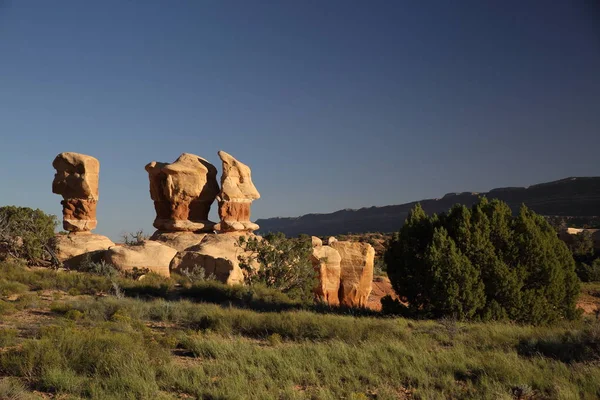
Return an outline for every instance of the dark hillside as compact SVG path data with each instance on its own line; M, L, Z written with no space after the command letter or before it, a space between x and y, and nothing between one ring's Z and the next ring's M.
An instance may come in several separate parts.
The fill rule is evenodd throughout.
M600 215L600 177L574 177L526 187L497 188L484 193L463 192L459 193L450 193L438 199L427 199L419 201L427 213L439 213L447 211L452 205L459 203L470 206L476 202L479 196L485 196L489 198L497 198L508 203L515 213L521 204L525 204L539 214L556 216L587 217ZM363 208L356 210L346 209L327 214L308 214L301 217L260 219L256 221L260 226L260 233L280 231L291 237L302 233L319 236L369 232L386 232L397 231L403 223L408 213L417 202L405 203L407 204Z

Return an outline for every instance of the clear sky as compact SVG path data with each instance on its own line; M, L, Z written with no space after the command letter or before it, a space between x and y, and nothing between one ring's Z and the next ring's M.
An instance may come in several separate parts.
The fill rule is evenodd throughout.
M172 162L184 151L200 155L220 167L217 150L225 150L253 168L253 180L263 197L252 205L253 219L402 203L458 191L483 191L500 186L523 186L570 176L600 176L600 15L589 1L491 1L225 0L165 1L101 0L0 0L0 205L24 205L61 215L60 197L51 193L52 159L63 150L91 154L101 161L97 232L116 239L121 232L142 229L152 233L153 209L144 165L152 160Z

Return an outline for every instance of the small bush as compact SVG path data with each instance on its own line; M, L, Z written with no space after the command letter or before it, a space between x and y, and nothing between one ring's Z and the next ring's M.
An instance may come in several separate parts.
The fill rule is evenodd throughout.
M0 208L0 249L6 254L32 262L51 259L54 254L53 245L54 231L57 221L55 216L46 214L42 211L38 209L35 210L27 207L5 206Z
M11 328L0 328L0 347L4 347L13 345L16 341L17 336L19 332L15 329Z
M286 238L283 233L267 234L263 239L251 237L247 239L243 236L240 237L239 245L246 253L239 256L240 266L245 271L245 282L250 285L261 284L269 288L278 290L293 299L310 302L313 298L313 291L317 282L317 276L311 262L312 246L310 238L304 235L298 238Z

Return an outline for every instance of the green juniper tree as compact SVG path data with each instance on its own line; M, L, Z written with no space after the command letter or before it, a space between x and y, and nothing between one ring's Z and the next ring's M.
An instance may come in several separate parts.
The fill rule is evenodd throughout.
M568 249L545 219L523 206L515 217L506 203L483 198L471 208L460 205L453 206L447 214L427 216L419 204L409 214L404 226L392 239L384 256L389 276L395 291L408 302L407 313L425 317L439 317L448 316L463 319L497 320L506 319L529 323L547 323L562 318L572 319L578 315L575 304L579 290L579 281L575 273L575 265Z

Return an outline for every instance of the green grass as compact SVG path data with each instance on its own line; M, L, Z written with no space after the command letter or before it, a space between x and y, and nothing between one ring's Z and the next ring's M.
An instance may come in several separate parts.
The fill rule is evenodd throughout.
M66 292L67 282L76 282L83 291L103 291L104 284L94 276L61 277L76 274L43 270L44 284L29 275L41 273L14 266L6 269L0 264L0 277L26 285L32 293L20 293L26 300L3 301L13 309L0 319L0 399L35 399L34 391L51 394L60 399L304 399L594 399L600 398L600 328L598 322L591 319L551 326L525 326L503 323L458 323L452 320L424 321L356 315L336 315L293 307L276 312L235 307L235 301L219 301L215 304L198 302L212 286L204 284L182 288L189 295L172 298L176 283L158 279L154 282L122 282L123 287L136 288L139 298L98 297L90 295L43 297L34 292L55 287ZM218 295L228 294L223 300L237 299L247 306L249 293L242 288L231 288ZM283 304L288 300L264 293L254 299L264 304ZM147 297L148 292L163 294L168 299ZM31 321L37 313L45 317Z

